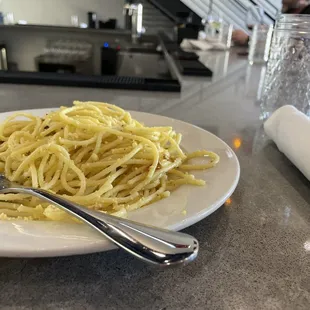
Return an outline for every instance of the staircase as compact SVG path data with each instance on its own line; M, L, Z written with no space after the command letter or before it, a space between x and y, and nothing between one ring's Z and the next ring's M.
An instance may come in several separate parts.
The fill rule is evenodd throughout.
M222 17L226 23L232 24L237 28L245 30L247 33L246 21L246 17L249 6L256 4L261 5L264 9L266 13L264 22L267 24L273 23L278 13L281 8L281 0L212 0L180 0L202 18L208 15L213 1L213 7L212 12Z
M173 30L174 22L165 15L158 9L153 6L148 0L140 0L139 2L143 4L143 27L145 27L146 31L146 33L151 34L155 34L159 32L159 31L163 31L171 33Z
M242 29L246 32L248 32L246 25L246 17L249 6L257 4L262 6L266 12L264 22L267 24L272 24L281 8L282 0L139 0L144 6L144 18L143 23L148 33L157 33L160 29L170 34L172 33L173 25L178 21L177 12L194 12L194 22L198 24L202 18L206 17L209 13L211 4L213 1L212 10L214 14L221 16L226 23L233 24L235 28Z

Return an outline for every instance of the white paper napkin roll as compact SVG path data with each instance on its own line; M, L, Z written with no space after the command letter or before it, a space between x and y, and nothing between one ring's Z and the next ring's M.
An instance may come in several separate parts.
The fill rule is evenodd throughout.
M266 133L276 144L279 150L284 153L293 164L305 175L308 180L310 180L310 120L306 115L296 109L295 107L287 105L282 107L275 111L269 119L265 122L264 127Z

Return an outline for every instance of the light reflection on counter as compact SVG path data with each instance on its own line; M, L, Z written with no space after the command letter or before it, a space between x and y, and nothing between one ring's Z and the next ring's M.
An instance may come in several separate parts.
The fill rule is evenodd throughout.
M242 145L242 139L239 137L235 138L233 140L233 146L235 150L238 150Z
M230 198L229 198L225 201L224 205L228 207L229 206L231 206L232 202L231 196Z
M255 98L255 99L258 104L262 96L264 88L264 84L266 73L266 66L257 65L253 66L249 65L247 67L245 81L245 96L248 98Z
M226 76L228 72L230 56L230 52L228 51L215 52L213 51L209 51L205 52L196 52L199 56L199 61L202 62L205 66L209 68L213 71L213 75L212 80L215 81Z

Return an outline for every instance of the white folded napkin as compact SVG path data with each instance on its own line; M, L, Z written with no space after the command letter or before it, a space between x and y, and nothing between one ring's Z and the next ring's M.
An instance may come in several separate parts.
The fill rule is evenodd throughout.
M264 124L264 128L266 133L276 144L279 150L285 154L288 158L305 176L310 181L310 119L304 114L292 106L287 105L276 110L268 120Z
M183 40L180 45L182 49L189 49L205 51L210 50L225 50L226 48L225 44L224 44L220 42L214 42L206 40L199 40L187 39L183 39Z

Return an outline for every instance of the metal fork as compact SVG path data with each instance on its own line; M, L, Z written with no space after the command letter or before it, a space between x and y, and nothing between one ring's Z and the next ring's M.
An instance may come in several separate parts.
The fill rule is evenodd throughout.
M187 234L167 230L145 225L132 221L91 210L69 201L51 193L45 190L27 187L22 186L8 180L5 176L0 174L0 193L21 193L31 195L46 201L66 211L95 229L117 245L133 255L147 262L165 266L181 264L192 261L197 257L199 245L197 240L193 237Z

